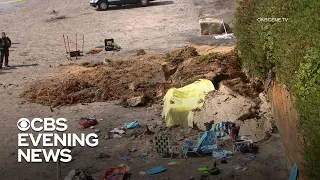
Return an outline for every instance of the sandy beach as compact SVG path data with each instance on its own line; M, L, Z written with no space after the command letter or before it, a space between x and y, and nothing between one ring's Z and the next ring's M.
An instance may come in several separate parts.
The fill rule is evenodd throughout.
M17 135L19 131L16 126L18 119L25 117L29 118L40 117L63 117L69 120L68 132L92 132L91 128L83 130L79 128L78 119L83 116L95 115L105 120L98 127L102 130L121 126L126 122L138 119L146 123L153 119L160 119L159 109L153 108L125 108L110 102L83 103L51 109L47 106L28 102L21 95L29 85L39 80L48 79L61 75L60 66L72 63L93 62L103 62L105 58L120 60L128 60L136 58L136 51L143 48L147 53L157 57L171 51L188 45L229 46L234 46L234 41L226 41L216 40L212 37L201 36L198 22L200 17L210 17L223 18L226 23L232 24L235 5L233 0L205 0L200 2L191 0L156 0L146 7L141 7L137 5L130 5L122 7L111 7L106 11L98 11L91 7L88 0L81 1L75 0L64 1L60 0L33 0L22 3L2 4L6 0L0 0L0 30L6 32L13 42L10 52L10 62L11 68L0 69L0 148L0 168L1 176L8 180L56 180L56 163L17 163ZM145 146L141 146L141 140L126 138L119 140L113 139L105 141L102 133L99 147L94 149L76 147L73 151L74 160L70 163L62 164L62 172L63 178L73 168L85 169L93 175L100 178L106 169L126 162L132 169L135 180L139 180L148 178L140 176L139 172L158 165L167 164L170 160L162 160L152 157L146 162L138 155L130 161L125 161L121 158L126 154L128 149L140 147L142 151L151 147L148 141ZM261 146L266 149L261 155L260 159L254 162L248 171L235 171L231 165L223 165L224 170L230 172L222 175L219 179L286 179L288 174L285 155L282 149L280 137L276 134ZM76 33L80 39L84 34L84 53L97 46L104 45L104 38L114 38L116 43L123 49L118 52L109 52L103 51L99 54L87 55L76 60L69 61L66 57L63 35L69 36L71 49L75 49L75 37ZM198 176L197 168L203 167L203 159L196 158L184 160L182 166L174 168L164 175L153 177L153 180L168 177L175 180L184 180ZM97 154L107 151L112 157L107 159L96 159ZM208 156L207 162L211 167L212 160ZM80 43L79 47L82 51L82 43L79 39Z

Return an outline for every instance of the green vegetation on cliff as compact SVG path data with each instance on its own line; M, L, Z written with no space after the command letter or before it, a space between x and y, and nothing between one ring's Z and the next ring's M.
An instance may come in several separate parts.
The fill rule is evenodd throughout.
M310 0L306 1L300 0L270 0L266 1L258 0L238 0L238 6L236 14L235 30L235 34L237 38L237 49L240 51L244 67L248 69L251 74L264 78L270 69L279 76L282 83L284 83L295 97L295 105L300 115L300 123L305 141L304 155L306 162L305 166L310 179L320 179L320 0ZM267 20L262 18L282 18L277 22L266 22Z

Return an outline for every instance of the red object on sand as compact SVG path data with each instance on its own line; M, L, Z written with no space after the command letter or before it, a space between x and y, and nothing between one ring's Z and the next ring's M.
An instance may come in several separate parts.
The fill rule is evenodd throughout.
M97 120L90 120L84 119L80 119L79 124L83 126L85 128L87 128L91 126L94 126L98 123Z
M106 170L104 175L101 180L124 180L124 177L126 172L126 168L124 167L114 167L112 168L108 168L110 169Z

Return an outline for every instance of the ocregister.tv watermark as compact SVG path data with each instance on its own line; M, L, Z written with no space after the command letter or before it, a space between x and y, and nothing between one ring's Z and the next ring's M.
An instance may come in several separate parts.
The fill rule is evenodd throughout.
M44 162L48 162L52 161L55 162L59 161L64 162L70 162L72 159L71 150L63 147L74 147L78 145L82 147L86 145L90 147L95 147L99 145L98 139L98 135L94 133L87 134L81 133L80 136L74 133L62 133L68 129L67 120L64 118L52 119L54 118L35 118L30 121L30 120L26 118L22 118L18 120L17 125L18 129L21 131L18 135L18 162L22 162L23 158L26 162L35 163ZM45 149L35 148L40 145L43 147L49 147ZM29 149L19 149L22 147L29 147ZM31 131L36 132L36 133L29 132ZM32 145L34 148L30 148Z
M256 21L261 22L288 22L289 18L263 18L261 17L256 19L258 20Z

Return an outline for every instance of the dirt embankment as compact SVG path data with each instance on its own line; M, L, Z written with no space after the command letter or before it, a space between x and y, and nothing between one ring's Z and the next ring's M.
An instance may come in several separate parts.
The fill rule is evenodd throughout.
M31 101L47 105L56 106L80 103L87 103L101 101L105 101L118 100L140 95L144 93L151 97L155 94L153 90L159 86L159 82L154 77L162 75L159 62L160 59L151 56L145 58L132 61L128 61L108 62L108 66L101 63L93 64L95 63L85 63L78 65L61 66L60 70L62 75L56 78L37 82L30 87L23 95L25 97ZM129 86L133 81L137 84L134 90L130 90Z
M235 50L227 53L211 53L199 56L195 48L187 47L181 50L174 51L165 57L159 56L147 55L137 56L134 60L124 61L113 61L106 58L104 63L85 63L77 65L76 64L60 67L61 76L53 79L39 81L30 86L23 94L29 101L52 106L57 106L80 103L88 103L98 101L124 100L142 95L146 96L149 103L157 103L161 101L166 90L172 87L181 87L201 78L211 79L216 86L223 80L230 79L225 82L238 93L241 89L245 89L239 93L247 96L251 95L250 91L254 90L255 86L240 72L239 59Z

